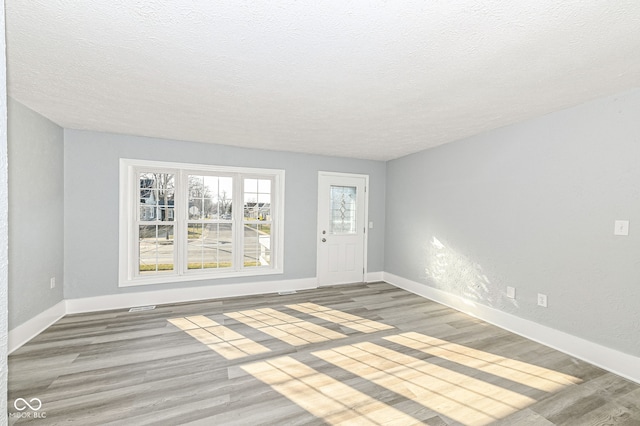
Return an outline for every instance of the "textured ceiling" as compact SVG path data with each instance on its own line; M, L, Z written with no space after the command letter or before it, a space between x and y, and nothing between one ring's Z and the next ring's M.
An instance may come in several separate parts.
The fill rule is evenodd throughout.
M281 1L61 0L6 0L9 95L64 127L280 150L387 160L600 97L640 86L640 0L570 0L344 1Z

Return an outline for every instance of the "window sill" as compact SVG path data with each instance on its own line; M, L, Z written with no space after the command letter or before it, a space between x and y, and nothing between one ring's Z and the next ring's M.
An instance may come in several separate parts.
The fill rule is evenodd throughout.
M284 273L283 269L259 268L251 270L210 273L199 273L195 272L183 275L159 275L151 277L143 277L132 279L120 278L119 287L132 287L150 285L173 283L208 280L216 280L228 278L236 278L256 276L262 276L282 274Z

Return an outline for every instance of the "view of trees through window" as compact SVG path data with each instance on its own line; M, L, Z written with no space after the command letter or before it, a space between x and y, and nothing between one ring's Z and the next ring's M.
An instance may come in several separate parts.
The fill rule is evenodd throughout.
M147 273L163 271L170 271L174 269L174 224L175 212L174 208L175 190L175 173L141 173L139 177L139 223L138 227L139 239L139 273Z
M187 266L188 270L219 268L230 268L233 264L233 219L232 215L233 178L225 176L195 175L189 174L188 179L188 214L187 229L188 239Z
M242 267L270 266L271 262L272 243L271 239L272 219L272 178L259 178L222 175L182 173L141 172L137 174L139 184L138 211L138 274L145 275L174 271L177 260L176 238L185 240L185 270L223 269L237 267L236 251L241 251ZM234 193L239 185L243 209L234 215ZM241 226L242 231L238 233L235 226ZM176 182L183 182L181 187L176 187Z

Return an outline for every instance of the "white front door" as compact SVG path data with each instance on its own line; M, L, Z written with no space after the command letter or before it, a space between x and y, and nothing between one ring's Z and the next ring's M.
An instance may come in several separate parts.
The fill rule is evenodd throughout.
M318 211L318 224L317 239L318 243L317 258L317 273L319 285L329 285L360 282L364 282L366 249L367 196L366 189L368 182L368 176L338 173L319 172Z

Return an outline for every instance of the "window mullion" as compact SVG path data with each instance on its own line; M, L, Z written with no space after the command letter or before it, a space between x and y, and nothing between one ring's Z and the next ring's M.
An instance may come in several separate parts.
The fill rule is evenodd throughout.
M181 170L176 173L176 186L174 206L174 235L175 253L174 253L176 268L175 268L179 275L183 275L186 271L186 235L187 235L186 224L185 204L187 199L186 195L187 189L186 187L188 179L185 178L185 170Z
M243 192L243 175L239 174L234 174L234 185L233 214L235 225L234 239L233 243L234 255L234 269L237 271L241 271L244 267L244 234L243 211L244 207Z

